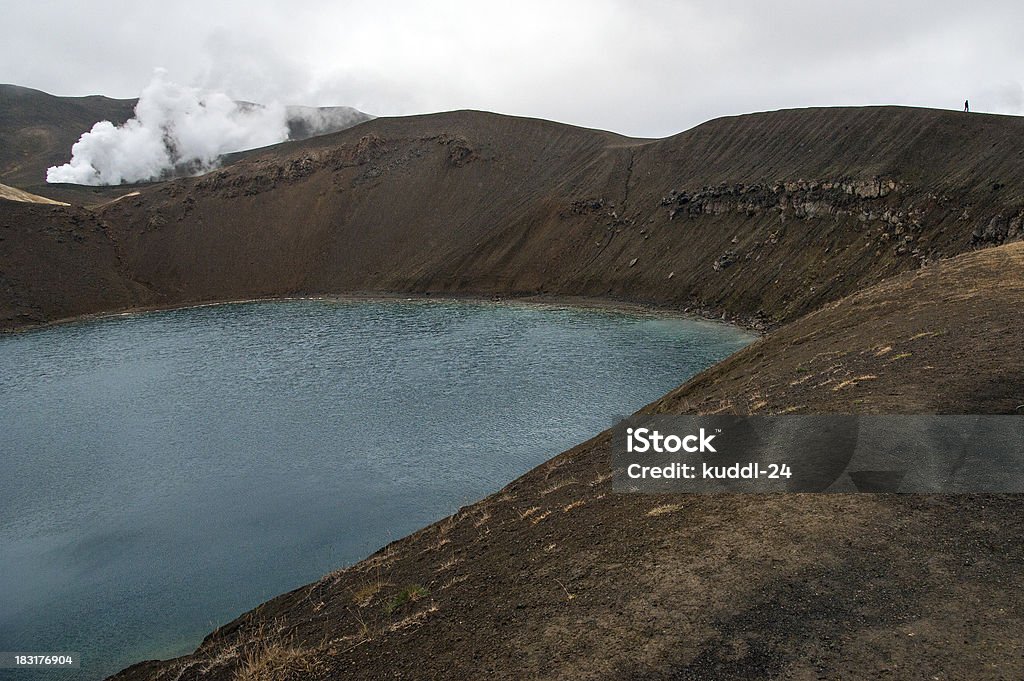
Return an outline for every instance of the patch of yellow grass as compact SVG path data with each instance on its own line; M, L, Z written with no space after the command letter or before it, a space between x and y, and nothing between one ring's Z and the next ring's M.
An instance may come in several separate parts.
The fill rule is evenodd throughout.
M684 506L681 504L665 504L656 507L648 511L646 515L651 517L655 517L666 514L675 512L681 510Z
M279 642L264 642L243 656L241 664L234 674L234 681L300 681L309 677L317 670L318 662L313 651Z
M551 511L549 510L535 516L531 519L531 523L535 525L542 521L551 515Z
M365 607L370 604L379 592L388 584L380 579L366 584L352 592L352 598L353 602L360 607Z
M723 399L719 401L719 405L717 408L702 412L706 415L713 415L728 412L735 412L735 408L731 400Z
M525 519L529 517L538 511L541 510L541 506L534 506L520 512L520 519Z
M440 564L436 571L437 572L441 572L446 571L457 565L462 562L462 559L452 556L449 559Z
M5 185L0 184L0 198L15 201L27 203L34 203L67 206L71 204L54 200L30 193L26 191Z
M444 546L451 543L451 538L444 533L440 533L435 540L422 549L421 554L423 554L438 550Z
M439 609L436 603L431 603L429 606L422 610L389 625L388 630L392 632L416 626L420 626L424 623L431 613L435 612Z
M441 588L443 589L447 589L465 581L468 579L468 575L463 574L461 575L456 575L450 578Z
M864 375L852 379L848 379L841 382L832 388L833 391L837 391L841 389L864 381L878 379L877 375Z
M568 512L585 504L586 502L582 500L577 500L569 504L565 505L562 509L563 512Z
M553 484L540 492L541 495L544 496L570 485L574 484L578 481L570 478Z

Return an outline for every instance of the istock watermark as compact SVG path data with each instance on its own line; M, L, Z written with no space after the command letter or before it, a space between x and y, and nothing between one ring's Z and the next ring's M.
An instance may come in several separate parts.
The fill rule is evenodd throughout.
M613 432L613 489L617 492L680 493L744 492L749 493L803 492L948 493L1024 493L1024 416L859 416L847 415L791 416L635 416L617 425Z

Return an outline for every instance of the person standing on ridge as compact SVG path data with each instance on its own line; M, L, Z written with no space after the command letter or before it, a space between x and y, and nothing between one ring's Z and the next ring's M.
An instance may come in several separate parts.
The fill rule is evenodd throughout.
M964 105L964 112L969 112L969 101L967 100L965 100Z

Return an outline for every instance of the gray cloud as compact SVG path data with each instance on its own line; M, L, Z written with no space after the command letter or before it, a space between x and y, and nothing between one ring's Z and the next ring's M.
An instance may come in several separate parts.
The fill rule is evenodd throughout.
M60 94L137 95L160 65L177 81L218 90L243 100L317 105L344 104L385 116L468 107L542 117L642 136L668 135L715 116L794 106L850 104L901 104L955 108L967 97L977 111L1021 113L1024 76L1024 42L1015 33L1024 22L1024 4L1017 2L958 2L934 1L835 3L783 0L772 2L566 1L388 3L256 0L243 3L179 1L175 3L71 2L0 2L0 79Z

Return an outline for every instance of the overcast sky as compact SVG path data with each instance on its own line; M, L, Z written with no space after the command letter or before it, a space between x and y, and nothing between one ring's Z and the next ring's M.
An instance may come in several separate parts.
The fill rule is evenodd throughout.
M717 116L772 109L820 105L901 104L959 109L967 97L976 111L1024 113L1024 1L851 2L776 0L755 2L614 0L417 3L261 0L230 2L176 0L121 2L106 0L0 0L0 80L63 95L137 96L159 66L175 81L220 90L238 99L293 104L350 105L381 116L469 108L540 117L640 136L664 136Z

